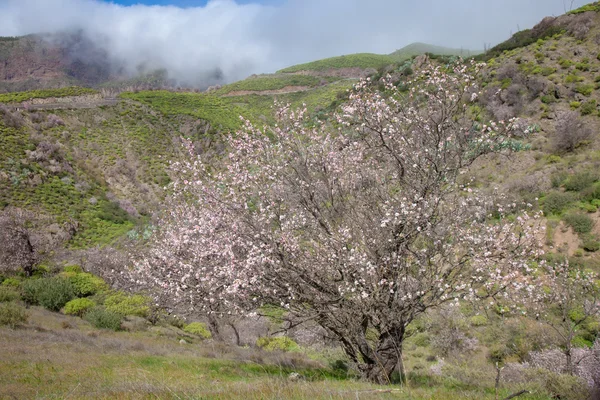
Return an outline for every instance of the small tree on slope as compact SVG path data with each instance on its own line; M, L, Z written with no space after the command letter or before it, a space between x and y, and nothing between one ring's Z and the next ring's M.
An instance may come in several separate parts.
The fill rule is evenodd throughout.
M163 288L181 300L215 313L250 312L265 304L285 307L291 323L313 320L334 336L367 379L383 384L391 381L393 372L403 374L402 346L408 324L431 307L465 298L487 298L503 294L509 287L527 285L527 261L539 254L534 217L524 213L512 221L501 218L489 223L491 209L504 213L493 200L457 183L457 177L482 155L506 147L509 133L517 128L513 122L477 126L468 118L467 103L476 99L475 80L466 66L458 65L451 71L427 65L405 93L388 83L385 95L374 91L366 80L358 85L334 125L315 124L306 116L306 110L292 111L285 107L278 112L279 125L261 130L246 122L245 128L230 139L230 152L219 165L209 165L198 158L174 165L179 177L173 184L174 194L149 253L135 261L138 280Z

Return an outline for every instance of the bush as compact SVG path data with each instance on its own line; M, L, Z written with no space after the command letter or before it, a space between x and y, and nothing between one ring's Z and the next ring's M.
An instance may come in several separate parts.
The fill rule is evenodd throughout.
M569 111L559 115L556 122L556 131L553 142L554 150L560 152L568 152L572 151L576 148L583 142L589 139L592 135L592 131L581 120L577 112Z
M586 200L591 202L594 206L600 207L600 202L599 202L595 200L600 200L600 183L597 183L590 187L589 187L582 191L582 198Z
M13 302L9 302L0 304L0 326L8 326L14 328L19 325L27 321L28 315L25 309L21 306Z
M83 270L80 266L76 265L68 265L70 266L65 266L63 269L63 271L69 273L73 273L78 274L83 272Z
M74 288L75 292L78 297L85 297L93 295L101 291L108 289L108 286L105 281L101 278L89 273L77 273L68 277L69 282L70 281Z
M564 186L567 191L581 191L591 186L596 182L597 178L597 174L587 171L583 171L570 176L564 183Z
M575 92L579 93L585 96L590 96L593 91L595 87L593 86L595 85L587 84L579 84L575 86Z
M21 281L15 278L7 278L2 282L2 286L13 287L17 288L21 285Z
M583 241L583 246L582 244L583 249L589 252L596 252L600 250L600 242L596 237L589 235L591 236L586 236Z
M575 200L575 195L572 193L567 193L556 191L551 191L543 200L543 204L542 208L546 216L553 214L559 214L565 209L572 204Z
M597 111L597 101L595 100L589 100L583 104L579 112L583 115L589 115Z
M579 213L575 212L571 212L566 215L564 219L567 224L572 227L575 232L582 234L588 233L592 230L594 225L594 221L586 214Z
M183 330L188 333L200 336L204 339L210 339L212 336L210 332L204 323L198 322L192 322L184 327Z
M143 317L147 317L150 310L151 299L149 297L141 295L135 295L129 296L122 292L118 292L107 297L104 303L107 311L113 312L122 316L131 315Z
M5 302L9 302L14 301L20 299L20 296L18 292L14 289L10 287L6 286L0 286L0 303Z
M75 297L75 292L73 287L69 281L62 277L52 277L54 278L34 279L25 281L22 286L22 294L25 301L30 304L38 304L52 311L58 311L69 301Z
M121 324L122 316L116 313L107 310L101 307L94 307L84 314L84 319L89 322L95 327L101 329L110 329L116 331L121 329Z
M74 299L70 301L65 305L64 309L64 313L68 315L74 315L82 317L87 311L96 306L95 302L87 298L77 298L79 299Z
M298 344L293 340L285 336L279 337L259 337L257 340L256 345L261 348L268 351L295 351L299 349Z
M473 326L484 326L489 324L489 322L488 318L484 315L475 315L469 319L470 324Z
M44 279L28 279L21 284L21 294L24 301L29 304L35 305L39 304L39 296L44 287Z

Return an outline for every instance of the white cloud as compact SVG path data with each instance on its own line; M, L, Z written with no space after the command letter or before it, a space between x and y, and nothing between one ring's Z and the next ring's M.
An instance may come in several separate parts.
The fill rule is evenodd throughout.
M81 29L85 35L107 51L112 61L122 63L132 72L140 65L167 68L170 76L191 83L211 83L219 70L227 81L243 78L253 73L270 72L288 65L334 55L356 52L372 52L387 53L415 41L465 48L482 48L484 43L497 43L507 38L511 31L530 27L547 15L563 13L563 0L368 0L289 0L277 6L237 3L232 0L211 0L205 7L180 8L172 6L149 6L139 5L126 7L94 0L0 0L0 35L21 35L31 33ZM588 0L578 0L576 6L584 4Z

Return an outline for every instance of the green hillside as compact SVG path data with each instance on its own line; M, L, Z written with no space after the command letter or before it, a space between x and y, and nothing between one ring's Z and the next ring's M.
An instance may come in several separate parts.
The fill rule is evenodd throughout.
M390 56L367 53L357 53L359 54L354 54L328 58L307 63L289 67L278 71L278 73L294 73L302 71L324 71L330 69L353 68L359 68L363 69L372 68L378 69L394 63L396 60Z
M427 53L436 55L459 56L465 58L473 56L482 53L482 51L463 49L456 49L422 43L412 43L390 54L396 61L404 61L418 55L425 54Z

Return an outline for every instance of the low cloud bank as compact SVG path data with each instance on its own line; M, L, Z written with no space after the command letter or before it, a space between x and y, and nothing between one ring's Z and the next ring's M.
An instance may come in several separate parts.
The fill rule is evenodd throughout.
M232 0L213 0L202 6L183 8L172 6L122 6L98 0L0 0L0 36L13 36L44 32L77 31L106 55L110 63L135 76L140 70L167 69L169 77L185 85L203 86L242 79L253 73L272 72L282 67L326 57L357 52L389 53L414 41L418 41L458 48L481 49L485 43L498 43L520 28L531 27L545 16L562 14L565 8L563 0L431 0L423 1L391 0L289 0L270 5L258 4L239 4ZM84 59L99 52L80 47L78 56ZM582 6L588 0L578 0L572 6Z

